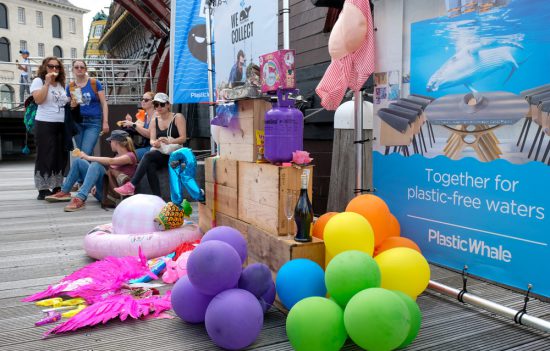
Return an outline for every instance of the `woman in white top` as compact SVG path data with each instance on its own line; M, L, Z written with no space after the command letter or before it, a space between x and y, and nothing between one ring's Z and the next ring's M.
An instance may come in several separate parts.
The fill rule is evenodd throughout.
M35 101L38 106L35 119L35 132L36 158L34 179L36 188L39 192L37 199L42 200L48 195L59 190L63 182L63 174L68 162L68 153L65 149L65 128L64 124L65 116L65 106L69 100L65 90L65 72L61 61L56 57L48 57L43 60L36 77L31 84L30 91Z

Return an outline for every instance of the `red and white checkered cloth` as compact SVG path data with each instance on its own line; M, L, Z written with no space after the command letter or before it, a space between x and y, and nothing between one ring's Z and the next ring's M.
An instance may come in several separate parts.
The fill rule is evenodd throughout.
M338 59L333 58L322 79L316 89L316 92L321 99L321 105L328 110L336 110L340 104L345 93L348 87L355 91L360 90L364 83L375 70L375 50L373 26L369 2L368 0L346 0L346 4L350 4L355 6L361 11L365 18L367 23L367 28L364 42L361 45L356 51Z

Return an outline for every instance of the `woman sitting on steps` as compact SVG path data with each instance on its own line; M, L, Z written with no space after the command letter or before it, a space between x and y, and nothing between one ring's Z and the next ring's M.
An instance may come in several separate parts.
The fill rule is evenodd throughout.
M95 186L95 193L93 193L97 200L101 202L103 196L104 176L107 172L106 167L116 170L129 178L133 176L135 172L137 163L137 158L132 140L127 132L120 130L114 130L106 140L110 142L112 151L118 155L111 158L90 156L83 152L77 149L75 156L80 157L75 160L65 181L60 191L55 194L44 198L49 202L55 202L72 201L63 209L67 212L72 212L84 209L86 200L90 192ZM71 197L70 191L73 186L80 179L84 179L83 183L75 197Z

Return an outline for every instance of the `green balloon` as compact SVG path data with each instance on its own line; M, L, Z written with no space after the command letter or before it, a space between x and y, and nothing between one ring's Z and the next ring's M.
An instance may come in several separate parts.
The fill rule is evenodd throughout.
M394 350L402 344L407 336L410 329L410 314L406 305L401 298L391 291L381 288L370 288L357 293L349 302L346 307L344 314L344 323L347 331L350 337L356 344L364 349L371 351L385 351Z
M287 335L291 344L296 351L336 351L341 349L347 338L347 334L344 325L342 309L338 304L326 298L318 297L310 297L300 301L294 305L287 316L286 325Z
M325 283L330 296L343 308L345 308L350 299L357 293L368 288L381 287L381 274L377 263L369 254L360 251L350 250L339 254L332 259L326 268L325 277Z
M420 309L418 305L411 297L404 293L400 291L396 290L391 290L401 298L406 305L409 311L410 315L410 328L407 337L399 347L400 348L404 348L412 343L415 339L420 329L422 317Z

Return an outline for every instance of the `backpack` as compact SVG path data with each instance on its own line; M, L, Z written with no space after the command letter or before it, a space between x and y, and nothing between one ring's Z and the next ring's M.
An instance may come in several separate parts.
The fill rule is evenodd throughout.
M24 105L25 109L24 120L24 124L26 128L26 132L28 133L32 133L33 131L34 126L35 122L35 118L37 111L38 106L35 101L33 96L31 95L25 100Z

